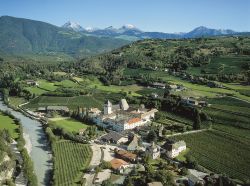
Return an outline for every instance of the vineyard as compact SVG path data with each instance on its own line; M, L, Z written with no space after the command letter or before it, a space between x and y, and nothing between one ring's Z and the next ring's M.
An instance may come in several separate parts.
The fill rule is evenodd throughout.
M88 165L92 156L92 152L89 146L90 145L81 144L69 141L64 140L62 141L55 142L53 146L54 158L54 185L57 186L67 186L76 185L76 183L80 181L80 177L81 177L83 173L82 172Z
M243 180L246 180L250 178L250 171L249 173L250 165L250 145L249 132L247 137L244 136L248 133L241 129L236 129L233 127L229 127L228 129L224 126L218 125L218 130L212 130L204 132L173 137L174 139L181 140L186 140L187 145L190 149L190 153L195 157L199 164L214 172L219 173L225 173L232 178Z
M242 128L249 129L250 129L250 123L249 125L250 116L249 111L250 113L250 104L242 101L230 98L224 98L220 99L216 98L218 99L213 99L209 100L209 103L212 103L211 107L208 107L203 110L212 118L215 123L221 123L219 124L229 125Z

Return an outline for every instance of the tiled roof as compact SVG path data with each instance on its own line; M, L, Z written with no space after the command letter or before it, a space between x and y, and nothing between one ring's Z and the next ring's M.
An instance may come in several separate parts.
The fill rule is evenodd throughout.
M136 123L141 121L141 119L139 118L133 118L131 119L130 119L126 122L129 124L131 124Z
M129 164L125 161L124 160L115 158L116 159L112 159L111 162L110 160L111 166L113 169L118 169L122 166L124 165L128 165Z
M116 153L122 157L129 159L136 159L137 155L124 150L118 150Z

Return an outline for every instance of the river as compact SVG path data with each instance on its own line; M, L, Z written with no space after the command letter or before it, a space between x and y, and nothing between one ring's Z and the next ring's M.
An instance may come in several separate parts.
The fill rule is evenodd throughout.
M52 169L51 158L52 157L46 137L41 124L38 120L34 120L26 116L21 113L14 110L8 107L4 104L2 100L0 100L0 110L7 110L11 112L16 118L20 119L21 123L23 127L24 134L23 134L26 142L26 146L34 165L34 169L38 179L38 184L39 186L46 185L44 186L50 185L49 182L50 177L49 174Z

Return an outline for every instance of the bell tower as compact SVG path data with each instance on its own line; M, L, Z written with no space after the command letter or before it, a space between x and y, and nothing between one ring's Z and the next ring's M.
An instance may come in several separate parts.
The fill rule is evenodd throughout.
M108 100L107 100L104 105L104 115L107 115L112 113L112 103Z

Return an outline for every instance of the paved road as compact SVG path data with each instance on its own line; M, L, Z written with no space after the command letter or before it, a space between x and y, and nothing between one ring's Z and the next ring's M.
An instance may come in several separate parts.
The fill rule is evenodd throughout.
M101 158L101 150L100 145L96 144L92 143L94 144L91 144L91 148L93 153L92 158L90 162L90 167L93 166L98 166L100 164ZM86 177L86 182L85 186L90 186L94 185L93 182L94 177L95 173L96 172L92 172L90 173L86 173L84 176L85 179Z

